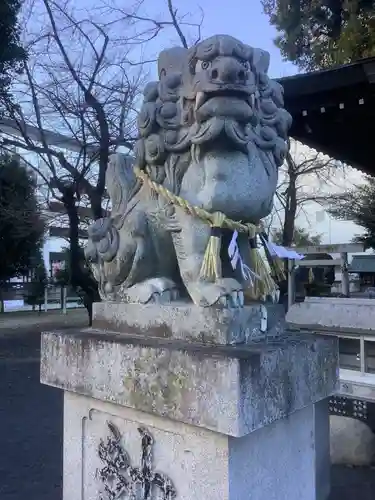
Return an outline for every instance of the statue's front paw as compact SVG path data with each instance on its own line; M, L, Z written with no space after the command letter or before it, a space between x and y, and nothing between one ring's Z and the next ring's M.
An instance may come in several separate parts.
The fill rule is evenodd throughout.
M187 284L188 290L195 304L203 307L218 306L228 308L234 308L243 307L244 303L244 296L243 287L235 279L229 278L222 278L214 283L210 283L202 281L194 283Z
M141 303L145 304L150 303L158 303L162 304L169 303L178 299L179 295L179 291L175 283L171 280L167 278L153 278L137 284L129 288L121 288L120 286L119 295L120 299L129 303Z

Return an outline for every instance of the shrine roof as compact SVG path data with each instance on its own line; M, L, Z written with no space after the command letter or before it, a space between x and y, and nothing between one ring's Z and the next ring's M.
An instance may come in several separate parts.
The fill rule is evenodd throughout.
M375 120L375 56L354 63L341 66L332 69L319 71L282 78L278 80L284 86L285 107L293 115L293 123L290 135L295 139L313 148L371 175L375 175L375 164L373 160L374 152L372 136L373 124Z
M353 259L348 272L357 273L375 273L375 255L370 254L368 255L357 255L353 256Z

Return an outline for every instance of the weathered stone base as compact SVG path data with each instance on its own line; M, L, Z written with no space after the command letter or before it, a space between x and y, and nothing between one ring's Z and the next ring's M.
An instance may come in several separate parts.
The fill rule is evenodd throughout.
M329 438L327 405L325 401L307 407L258 431L241 438L235 438L168 419L154 416L142 412L71 393L65 391L64 430L64 500L99 500L102 487L98 472L106 465L98 457L98 447L101 439L105 443L109 433L108 422L115 424L121 435L121 445L128 454L132 466L140 467L142 454L141 439L138 428L143 425L154 439L152 464L153 470L168 477L173 484L178 500L325 500L329 493ZM151 500L174 498L162 495L160 490L155 486ZM140 495L136 499L150 498Z
M198 309L181 330L171 319L184 316L185 309L160 310L154 327L146 317L141 331L132 329L131 324L142 326L142 309L132 305L136 315L131 320L122 315L120 333L90 329L65 334L59 331L42 335L41 382L65 390L64 443L64 500L261 500L326 500L329 488L329 424L327 399L337 388L338 343L337 338L302 334L298 335L279 330L275 337L249 340L243 339L243 344L227 345L236 338L236 328L244 333L244 315L252 316L253 325L259 324L259 311L249 309L239 313L210 311L206 318L211 329L211 339L200 335L205 319ZM170 335L160 335L161 325ZM100 493L105 485L110 489L104 494ZM152 494L146 493L152 485Z
M165 340L117 334L104 334L87 330L74 334L50 333L42 336L41 378L42 382L62 389L198 426L236 437L242 436L271 423L311 404L326 398L335 392L337 383L337 338L308 335L302 335L244 346L207 346L173 340Z

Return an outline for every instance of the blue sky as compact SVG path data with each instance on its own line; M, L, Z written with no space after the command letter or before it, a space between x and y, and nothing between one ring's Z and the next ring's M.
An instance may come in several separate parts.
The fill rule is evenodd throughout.
M279 51L273 42L274 39L277 34L275 29L269 23L268 17L264 14L260 0L229 0L220 2L213 0L201 0L195 4L198 5L204 10L205 14L203 34L206 36L222 33L229 34L252 46L259 47L268 51L271 55L271 61L270 76L277 77L288 76L297 73L297 67L291 63L283 61ZM181 6L181 10L186 10L186 6L191 6L195 3L184 0L179 0L175 6Z
M202 30L202 38L217 34L229 34L252 46L261 48L268 51L271 55L271 61L270 76L275 77L288 76L297 73L297 67L291 63L283 61L279 51L273 42L277 32L269 23L268 16L264 15L261 0L231 0L227 1L203 0L173 0L173 6L177 8L180 15L187 15L187 20L196 21L200 18L200 8L205 12ZM144 0L140 13L158 20L169 20L166 0ZM168 30L152 42L152 47L149 46L147 52L178 44L178 40L172 31ZM194 37L195 31L183 27L184 33Z

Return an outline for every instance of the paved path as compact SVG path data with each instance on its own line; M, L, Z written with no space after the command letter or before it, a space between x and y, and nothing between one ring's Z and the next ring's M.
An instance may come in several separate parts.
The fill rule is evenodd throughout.
M61 392L41 385L39 381L39 336L31 335L15 342L0 339L0 349L3 353L0 360L0 500L62 500L62 481L61 477L62 463L62 417L63 405ZM7 357L3 358L6 351Z
M86 327L88 323L88 318L86 310L85 308L69 310L67 314L63 314L61 311L57 310L38 313L39 312L32 312L4 313L0 314L0 337L18 334L24 334L31 331L39 331L54 328L56 329L74 326L81 327Z
M18 336L0 337L0 500L62 500L62 421L63 409L62 394L59 390L43 386L39 382L39 334ZM343 468L338 467L332 469L333 489L330 500L375 500L375 470Z

